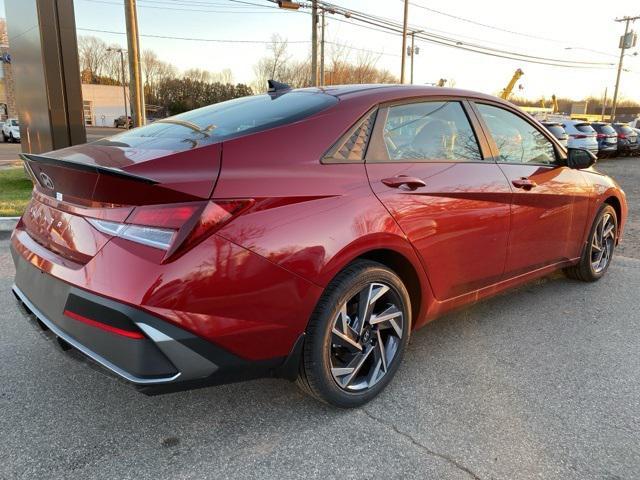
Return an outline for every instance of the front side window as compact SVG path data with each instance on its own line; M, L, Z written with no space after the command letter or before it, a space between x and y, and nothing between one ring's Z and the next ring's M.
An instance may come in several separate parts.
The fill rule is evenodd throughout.
M383 131L383 137L389 160L410 162L415 161L483 161L479 146L469 121L460 103L455 101L440 101L415 103L390 107Z
M505 163L518 163L551 164L555 162L555 150L553 144L534 126L520 117L504 109L484 104L477 104L478 109L484 120L498 148L499 154L498 161Z

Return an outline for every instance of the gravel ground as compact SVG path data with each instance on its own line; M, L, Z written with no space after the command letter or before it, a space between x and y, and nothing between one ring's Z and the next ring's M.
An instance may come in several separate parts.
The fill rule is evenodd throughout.
M639 245L640 158L602 161L599 168L615 175L627 192L632 213L626 237L606 277L596 284L582 284L557 274L436 321L415 333L399 375L379 398L359 410L344 411L326 407L300 394L293 384L276 380L263 380L153 397L143 396L72 353L64 353L32 327L20 313L10 293L13 271L6 238L0 241L0 309L4 328L0 340L1 385L0 390L0 478L99 478L103 479L212 478L312 478L563 479L637 479L640 471L640 337L638 330L640 270Z

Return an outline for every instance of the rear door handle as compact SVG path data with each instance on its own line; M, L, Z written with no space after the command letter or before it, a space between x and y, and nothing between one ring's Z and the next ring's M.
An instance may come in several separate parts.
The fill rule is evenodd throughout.
M399 188L404 187L404 189L412 190L416 190L418 188L425 187L426 183L420 179L415 177L401 175L399 176L382 179L382 183L392 188Z
M524 177L521 177L523 178L513 180L512 183L514 187L522 189L528 191L532 189L537 186L537 183L534 181Z

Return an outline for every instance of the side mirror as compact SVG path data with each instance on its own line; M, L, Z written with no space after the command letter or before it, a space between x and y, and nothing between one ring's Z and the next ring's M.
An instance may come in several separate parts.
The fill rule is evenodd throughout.
M577 148L568 148L567 167L574 169L585 169L590 167L595 164L597 160L597 156L589 150Z

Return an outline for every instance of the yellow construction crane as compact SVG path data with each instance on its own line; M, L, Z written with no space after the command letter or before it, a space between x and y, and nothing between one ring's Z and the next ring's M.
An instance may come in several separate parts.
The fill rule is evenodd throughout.
M524 74L524 73L519 67L515 72L508 84L501 92L499 96L504 100L508 100L517 82Z
M556 95L554 93L552 96L552 101L553 113L559 113L559 108Z

